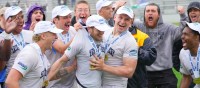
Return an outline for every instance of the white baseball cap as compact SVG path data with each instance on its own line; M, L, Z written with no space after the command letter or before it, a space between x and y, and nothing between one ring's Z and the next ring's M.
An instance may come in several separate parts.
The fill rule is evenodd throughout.
M69 6L63 5L59 5L61 6L56 6L52 11L52 19L56 17L57 16L66 16L71 13L73 12L67 7Z
M124 6L120 7L117 11L116 14L125 14L129 16L131 18L135 17L134 16L133 14L134 14L131 8Z
M38 34L46 32L59 33L63 32L63 30L56 28L56 26L50 21L40 21L37 23L36 24L34 28L34 34Z
M4 16L7 21L8 17L16 15L21 11L23 10L18 6L12 6L8 8L5 10Z
M200 35L200 23L196 22L197 23L190 23L186 22L189 28L195 31L199 32Z
M113 1L105 0L99 0L96 4L96 8L97 12L103 7L111 5Z
M88 17L86 21L86 26L89 27L94 27L100 31L107 31L105 30L110 29L110 26L106 23L104 18L98 15L93 15L89 17Z

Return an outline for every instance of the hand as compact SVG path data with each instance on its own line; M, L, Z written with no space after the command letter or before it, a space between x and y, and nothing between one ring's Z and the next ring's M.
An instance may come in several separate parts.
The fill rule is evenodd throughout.
M117 9L122 6L126 4L126 0L119 0L115 2L113 6L116 8L114 9Z
M14 30L17 25L18 19L17 21L18 16L17 15L15 19L14 17L13 21L11 17L8 18L8 20L6 20L5 27L5 31L8 35L9 34Z
M92 56L95 58L90 60L90 65L94 67L93 70L103 70L105 64L104 63L104 59L101 57L99 58L95 55Z
M77 32L79 29L82 29L82 25L78 22L74 24L74 27Z
M31 23L29 30L34 31L34 28L37 22L38 21L35 21Z
M184 14L185 12L185 10L183 6L177 6L177 10L179 14Z

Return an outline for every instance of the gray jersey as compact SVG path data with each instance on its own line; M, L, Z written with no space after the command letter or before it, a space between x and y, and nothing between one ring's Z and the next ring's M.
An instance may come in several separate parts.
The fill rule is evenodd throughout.
M75 71L71 72L70 74L66 75L61 78L56 80L50 81L48 88L73 88L73 86L75 79ZM58 34L57 35L59 40L62 40L64 44L68 43L74 36L76 33L76 29L75 31L74 27L70 26L68 33L64 34L64 35L60 33ZM58 52L51 50L47 50L46 53L45 53L51 65L53 65L54 62L62 56L62 54ZM72 64L73 60L69 61L69 62L64 64L64 67L69 66Z
M195 77L193 73L192 68L192 66L190 60L190 55L189 57L190 53L190 52L191 51L187 50L182 49L180 52L179 56L181 64L180 71L181 73L187 75L191 75L191 76L194 80ZM197 57L196 59L192 59L195 57L191 57L191 60L194 64L196 66L197 61ZM193 88L200 88L200 85L198 84ZM200 65L197 67L200 69ZM200 76L199 76L197 77L195 78L199 78ZM200 71L199 70L199 75L200 75ZM200 62L198 63L200 64Z
M10 58L7 63L7 70L6 68L7 73L7 75L13 65L16 57L21 50L22 50L24 46L30 43L32 43L32 39L33 33L32 31L22 30L21 33L16 35L12 35L12 39L13 43L11 49L11 54ZM6 32L1 33L3 34Z
M79 82L84 86L88 88L100 88L101 86L101 75L102 75L101 71L95 70L90 70L90 66L89 62L91 61L88 61L92 58L95 53L94 49L91 44L88 37L88 32L84 29L80 29L82 30L79 30L75 36L75 37L69 48L67 48L66 52L65 50L65 54L69 59L73 60L75 56L77 59L77 65L76 76Z
M112 66L122 66L123 64L123 58L130 57L136 58L137 60L137 53L138 47L136 41L129 31L124 32L122 33L126 33L124 35L120 37L119 36L114 37L112 34L112 32L115 29L109 30L104 33L104 38L106 39L105 42L112 45L109 46L112 46L108 49L107 56L108 54L108 59L109 60L105 61L105 64ZM103 72L103 78L102 76L103 80L103 86L111 86L115 88L115 87L120 88L126 88L127 86L127 82L128 78L122 77L115 75L112 74L107 72ZM115 40L117 41L116 42L112 43L115 41ZM118 38L119 37L119 39L117 40L116 39ZM111 44L113 43L113 45Z
M43 54L41 54L41 50L38 44L34 43L29 45L28 45L20 52L16 58L16 59L12 68L13 68L20 72L23 76L20 80L19 82L20 88L41 88L44 81L47 77L47 70L50 66L50 65L45 55Z

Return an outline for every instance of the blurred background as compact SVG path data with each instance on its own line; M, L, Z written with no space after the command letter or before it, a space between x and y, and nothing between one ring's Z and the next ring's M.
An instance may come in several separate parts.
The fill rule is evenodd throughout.
M126 0L127 2L127 4L126 5L132 8L136 15L136 19L141 21L143 20L144 6L149 3L152 2L156 3L160 5L161 11L163 15L163 20L166 22L172 23L176 24L179 23L179 19L180 19L179 15L177 11L177 6L180 5L185 7L185 10L187 10L187 7L190 2L195 1L200 1L198 0ZM16 5L18 5L22 8L25 15L26 15L26 12L31 5L36 4L40 5L41 7L42 5L45 10L46 16L47 16L47 20L50 20L51 16L51 12L54 7L58 5L62 5L62 4L66 5L72 10L74 10L74 6L76 2L81 1L79 0L0 0L0 7ZM89 2L91 8L91 12L92 14L96 14L96 10L95 5L98 0L85 0ZM116 0L111 0L114 1L118 1Z

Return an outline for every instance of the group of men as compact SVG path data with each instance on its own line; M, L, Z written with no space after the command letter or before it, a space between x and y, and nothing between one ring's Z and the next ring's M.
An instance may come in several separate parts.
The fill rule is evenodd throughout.
M6 11L0 15L1 28L5 30L1 34L0 40L2 40L0 50L1 51L0 64L1 70L4 71L5 84L5 87L2 82L2 88L6 87L7 88L58 88L177 88L177 79L172 70L173 66L172 57L174 43L182 39L183 50L177 49L180 54L180 60L181 64L180 68L180 72L183 73L183 78L181 84L181 88L188 88L191 83L191 78L193 78L197 88L199 88L199 82L200 78L199 69L199 49L200 21L200 2L191 2L187 8L188 18L185 14L183 8L178 8L181 19L179 27L171 24L164 23L162 17L159 5L152 3L146 4L144 11L144 22L134 22L135 14L129 7L125 6L125 1L120 0L116 2L105 0L98 0L96 4L97 15L90 15L90 7L87 1L82 0L76 3L73 19L72 17L72 11L65 5L56 6L52 11L52 21L45 21L45 15L41 7L35 6L31 7L28 13L28 20L25 25L29 25L23 31L24 22L22 10L19 6L13 6L3 9Z

